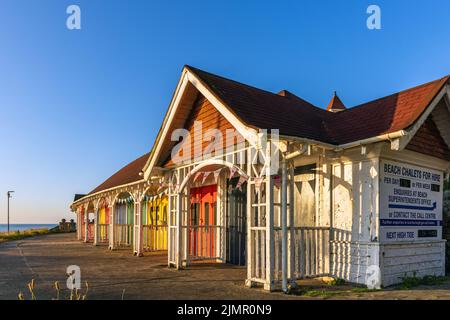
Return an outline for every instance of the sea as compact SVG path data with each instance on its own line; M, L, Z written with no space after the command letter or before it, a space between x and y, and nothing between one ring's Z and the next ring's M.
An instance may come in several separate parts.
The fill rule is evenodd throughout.
M21 231L33 229L46 229L44 228L50 229L58 225L56 224L10 224L10 231ZM7 232L7 224L0 224L0 233L3 232Z

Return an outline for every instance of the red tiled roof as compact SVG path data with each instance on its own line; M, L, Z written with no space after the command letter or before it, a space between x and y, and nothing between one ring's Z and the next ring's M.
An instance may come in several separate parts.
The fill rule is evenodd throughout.
M325 129L324 124L324 118L329 117L328 112L290 93L286 94L286 91L276 94L228 79L188 66L186 67L199 77L199 78L232 112L246 124L257 128L268 129L279 129L281 134L291 136L297 136L320 141L326 140L324 136Z
M347 143L373 137L406 129L413 125L422 114L438 93L449 80L450 76L446 77L397 93L336 113L329 120L328 124L333 129L332 134L337 137L340 144Z
M340 109L344 110L335 113L319 108L286 90L280 92L276 94L228 79L189 66L185 66L192 72L239 118L247 125L263 129L280 129L279 134L310 139L337 145L360 140L405 129L414 124L440 90L450 80L449 76L351 108L347 109L339 98L335 95L327 108ZM91 194L144 179L139 174L146 163L150 154L148 153L125 166L89 193Z
M441 89L450 80L449 76L373 101L335 113L325 111L298 97L284 90L278 94L272 93L206 72L192 67L185 66L192 72L239 118L246 124L260 129L280 129L280 134L310 139L332 144L343 144L405 129L414 124Z
M149 153L146 154L131 162L121 169L114 174L93 190L88 194L90 195L95 193L122 185L138 181L144 179L139 174L142 170L149 156Z

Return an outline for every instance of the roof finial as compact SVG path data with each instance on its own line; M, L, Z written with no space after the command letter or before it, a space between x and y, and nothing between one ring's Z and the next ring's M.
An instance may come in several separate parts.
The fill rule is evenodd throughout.
M337 95L337 91L335 90L333 94L333 96L330 102L327 107L327 111L333 112L337 112L345 110L346 108L345 106Z

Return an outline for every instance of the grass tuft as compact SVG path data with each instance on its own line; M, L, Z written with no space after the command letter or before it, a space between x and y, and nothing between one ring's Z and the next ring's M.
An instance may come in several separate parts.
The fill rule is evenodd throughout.
M402 278L402 282L399 286L399 289L406 290L419 286L424 285L428 285L428 286L441 284L450 281L450 277L448 276L430 276L432 275L421 277L417 277L415 273L414 272L413 276L406 276L406 275Z
M334 278L333 280L328 283L328 285L333 286L341 286L345 284L346 283L344 279L340 278Z
M20 240L26 238L35 236L48 234L53 233L55 233L55 231L51 231L48 229L29 229L31 230L17 231L16 231L8 233L4 232L0 233L0 243L8 241Z

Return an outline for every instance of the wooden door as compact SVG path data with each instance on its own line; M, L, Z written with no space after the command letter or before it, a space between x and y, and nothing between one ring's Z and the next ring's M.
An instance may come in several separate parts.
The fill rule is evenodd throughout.
M216 246L215 242L216 242L218 231L217 221L218 223L216 206L217 204L217 185L212 185L203 187L193 188L190 191L190 228L189 232L190 246L190 255L195 258L215 258L216 256L215 250Z
M240 190L233 188L232 192L228 192L227 200L226 223L226 262L231 264L240 265L245 265L246 249L246 234L247 230L246 223L247 187L245 183ZM239 178L234 178L227 181L227 189L228 191L231 184L234 188L238 182Z

